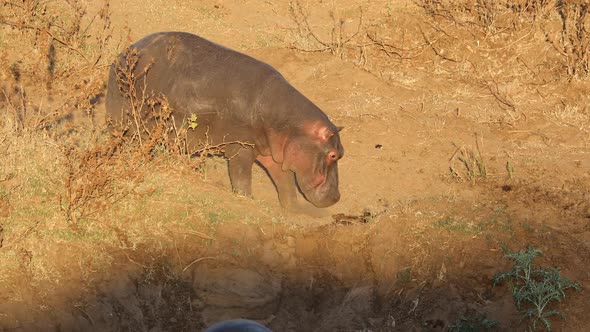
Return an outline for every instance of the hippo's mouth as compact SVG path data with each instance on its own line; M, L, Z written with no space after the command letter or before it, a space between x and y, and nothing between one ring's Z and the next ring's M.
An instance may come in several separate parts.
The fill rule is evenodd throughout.
M319 208L324 208L333 205L339 201L340 195L337 184L330 183L328 176L322 176L321 180L314 183L310 183L308 186L302 185L296 180L299 190L306 200L314 205Z

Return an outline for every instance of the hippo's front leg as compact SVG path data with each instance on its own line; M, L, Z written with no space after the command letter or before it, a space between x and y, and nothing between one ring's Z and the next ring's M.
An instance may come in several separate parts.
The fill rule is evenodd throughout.
M281 165L275 162L271 156L259 156L255 158L262 164L269 174L272 179L277 190L280 204L286 209L292 211L298 209L297 200L297 190L295 182L295 177L293 172L289 170L287 171L283 171Z
M254 152L251 148L247 148L239 146L231 146L226 149L225 154L228 159L228 167L229 175L233 191L238 194L246 196L252 196L252 167L256 157Z

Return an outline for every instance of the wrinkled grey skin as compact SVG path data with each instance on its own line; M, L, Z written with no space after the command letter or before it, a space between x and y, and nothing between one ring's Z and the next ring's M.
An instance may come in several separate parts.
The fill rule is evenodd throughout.
M217 323L210 327L203 332L272 332L271 330L260 324L254 321L242 319L237 319L235 320L228 320Z
M147 36L131 46L139 51L140 58L135 70L137 91L142 91L145 83L146 93L161 93L166 96L173 109L174 118L179 128L192 114L197 115L198 126L195 130L189 129L188 143L190 147L200 147L207 138L209 144L238 141L254 144L254 148L231 144L225 149L233 191L251 196L252 165L257 162L265 168L275 184L282 207L293 210L297 210L296 193L298 187L305 198L317 207L328 207L339 201L337 162L344 153L339 136L339 130L320 109L288 83L276 70L267 64L194 35L181 32L163 32ZM129 101L121 94L116 80L117 64L124 58L121 54L110 69L106 100L107 115L115 122L128 120ZM151 62L152 64L144 78L143 71Z

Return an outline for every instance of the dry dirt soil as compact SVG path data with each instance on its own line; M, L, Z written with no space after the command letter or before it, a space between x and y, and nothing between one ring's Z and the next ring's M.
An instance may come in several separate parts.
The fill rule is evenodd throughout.
M232 195L223 160L209 159L201 172L173 165L153 169L154 181L142 185L141 207L128 200L125 206L104 206L104 211L120 217L113 228L125 233L126 222L144 222L139 230L148 240L123 246L128 235L123 234L100 269L86 270L66 239L46 254L72 275L46 283L52 294L39 299L35 289L11 298L4 296L0 308L0 329L6 331L197 331L221 319L239 317L259 320L275 331L442 331L457 330L457 321L483 315L498 322L501 331L527 331L527 320L522 322L507 285L491 286L494 274L511 269L511 262L503 258L503 246L519 251L529 244L544 251L536 263L542 266L560 266L562 275L581 284L582 292L568 292L565 301L553 304L566 316L551 318L555 331L586 331L590 326L587 286L590 280L590 122L583 97L590 84L545 80L533 88L504 82L502 93L510 98L509 106L489 88L447 69L453 63L426 46L417 56L401 61L374 49L363 54L361 45L340 54L313 52L297 36L288 1L220 0L185 1L171 0L112 1L113 26L130 28L130 41L163 29L188 31L243 52L274 66L297 88L326 112L334 123L345 128L340 134L346 153L339 163L341 202L313 216L293 215L280 210L273 186L262 170L254 170L254 199ZM429 27L427 15L411 1L315 1L307 3L311 26L327 37L333 22L328 12L335 7L350 33L355 32L359 5L363 5L363 25L389 30L408 33L407 51L423 40L415 27ZM485 176L470 175L461 159L478 150L487 170ZM569 122L566 115L554 112L565 102L580 102L580 116ZM154 224L159 217L171 220L169 225ZM125 211L143 211L125 217ZM18 286L27 289L26 278ZM528 71L524 66L513 71Z

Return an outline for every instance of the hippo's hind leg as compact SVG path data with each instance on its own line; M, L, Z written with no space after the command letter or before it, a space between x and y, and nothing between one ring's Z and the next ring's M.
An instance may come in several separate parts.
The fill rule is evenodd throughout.
M295 210L298 208L297 203L297 190L295 182L295 177L293 172L289 170L287 171L283 171L280 164L276 163L272 158L272 156L258 156L256 159L266 170L272 179L277 190L280 204L287 210Z
M235 144L226 148L225 155L228 159L228 167L229 175L233 191L238 194L246 196L252 196L252 167L256 158L254 150L250 148Z

